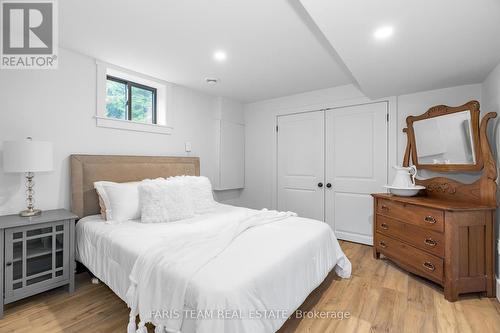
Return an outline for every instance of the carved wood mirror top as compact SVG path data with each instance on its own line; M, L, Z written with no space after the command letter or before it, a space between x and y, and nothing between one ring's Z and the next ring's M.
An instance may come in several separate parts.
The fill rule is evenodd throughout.
M420 169L425 169L440 172L467 171L481 171L480 177L474 182L469 184L441 176L427 179L416 179L416 184L427 187L421 194L432 199L460 201L496 208L497 203L496 198L497 186L496 182L497 174L496 162L493 156L487 135L487 127L490 120L496 118L497 114L493 112L488 113L479 121L479 102L471 101L461 106L455 107L440 105L431 108L424 114L417 116L411 116L407 118L407 128L403 129L407 136L407 143L402 166L416 165ZM438 161L448 152L444 149L439 150L432 146L437 140L435 136L430 142L428 151L419 155L418 138L422 133L417 133L417 141L415 134L415 125L420 121L448 119L449 115L453 116L455 133L460 133L462 137L461 155L452 155L450 159L460 157L464 163L426 164L418 160L422 156L424 161L427 154ZM423 129L430 129L442 126L442 124L436 124L426 123ZM463 144L467 141L471 142L469 146ZM423 128L417 125L417 131ZM443 126L448 130L449 126ZM425 142L425 138L419 142ZM462 125L457 127L457 123Z
M417 168L443 172L458 171L480 171L483 167L483 159L481 147L479 128L479 102L471 101L461 106L453 107L442 105L434 106L422 115L406 117L408 142L407 153L411 153L412 162Z

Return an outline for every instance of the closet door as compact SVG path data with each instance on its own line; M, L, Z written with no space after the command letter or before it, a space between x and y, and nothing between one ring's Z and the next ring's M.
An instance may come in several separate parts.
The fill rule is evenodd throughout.
M375 103L341 108L326 111L326 172L325 176L326 188L325 198L326 204L326 220L333 228L338 238L372 245L373 202L371 193L384 191L383 185L387 184L387 118L388 106L386 102Z
M312 112L278 117L278 146L277 161L278 181L277 202L279 210L296 212L300 216L324 221L324 119L324 111Z

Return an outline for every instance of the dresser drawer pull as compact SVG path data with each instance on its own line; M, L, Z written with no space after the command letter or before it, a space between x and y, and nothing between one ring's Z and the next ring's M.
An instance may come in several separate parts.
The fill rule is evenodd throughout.
M381 229L388 230L389 228L389 226L385 223L381 223L380 225Z
M427 216L424 218L425 222L432 224L435 224L436 223L436 219L432 216Z
M425 244L425 245L429 246L434 247L437 245L437 241L434 240L430 238L426 238L424 242Z
M435 266L430 262L427 261L423 263L423 267L430 271L434 271L435 270Z
M390 208L389 207L385 205L381 205L381 209L384 210L388 211Z
M387 246L385 242L381 241L380 240L379 245L383 248L387 248Z

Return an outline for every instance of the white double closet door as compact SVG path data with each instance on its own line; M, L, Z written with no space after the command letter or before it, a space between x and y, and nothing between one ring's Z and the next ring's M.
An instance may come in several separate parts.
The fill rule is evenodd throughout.
M383 185L387 184L387 150L388 144L387 121L388 106L386 102L381 102L282 116L278 116L277 149L277 209L297 212L299 216L311 218L327 222L334 230L338 238L372 245L373 201L370 194L383 191Z

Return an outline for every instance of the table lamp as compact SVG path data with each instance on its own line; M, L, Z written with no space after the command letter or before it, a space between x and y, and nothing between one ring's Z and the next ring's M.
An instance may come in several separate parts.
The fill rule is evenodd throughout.
M41 210L34 208L34 190L33 192L34 182L33 180L35 172L44 172L53 170L53 151L52 142L36 141L29 137L27 139L18 141L5 141L3 144L3 166L4 172L15 173L26 173L26 181L27 209L19 213L20 216L29 217L41 214Z

